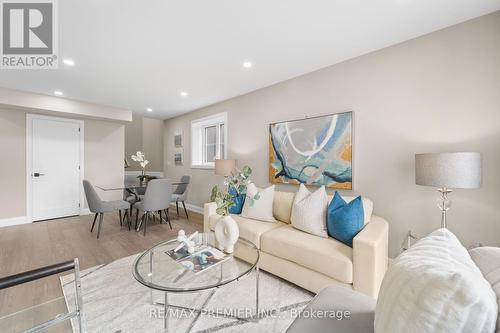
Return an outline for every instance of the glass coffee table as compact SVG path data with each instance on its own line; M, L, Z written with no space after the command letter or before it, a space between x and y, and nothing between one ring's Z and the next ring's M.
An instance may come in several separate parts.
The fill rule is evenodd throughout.
M133 264L133 274L136 280L150 289L152 304L162 306L164 310L164 329L168 330L168 308L177 308L195 312L196 316L193 320L188 330L189 331L203 311L217 288L237 280L255 270L256 297L255 302L255 314L244 318L231 316L224 313L214 313L219 316L251 321L259 320L259 251L254 244L240 237L234 251L241 253L246 260L242 260L231 254L228 258L214 266L197 273L171 258L166 252L175 249L180 243L175 239L160 243L140 255ZM168 303L168 293L186 293L203 291L212 290L200 309L196 309ZM208 246L215 247L215 238L213 233L200 233L194 238L195 244L195 253L199 250ZM154 302L153 297L153 290L164 291L164 302Z

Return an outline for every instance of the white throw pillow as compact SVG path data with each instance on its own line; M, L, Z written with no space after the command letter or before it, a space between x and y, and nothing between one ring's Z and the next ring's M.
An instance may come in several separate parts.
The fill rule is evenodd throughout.
M292 208L291 221L292 226L302 231L325 238L328 238L326 222L326 214L328 203L328 198L324 185L312 193L301 183L299 189L295 196Z
M482 333L494 333L497 317L497 304L495 294L490 286L472 260L469 254L456 237L448 229L439 229L419 241L415 245L395 259L385 275L380 291L375 312L375 333L425 332Z
M469 251L472 259L480 270L485 278L489 282L495 293L497 298L497 305L500 305L500 248L496 247L478 247ZM496 326L496 333L500 333L500 311L498 314Z
M260 191L257 188L252 182L247 187L247 196L253 198L255 194L259 193L259 200L251 200L248 198L245 200L241 215L242 217L268 222L276 222L276 221L273 215L273 206L275 187L274 185Z

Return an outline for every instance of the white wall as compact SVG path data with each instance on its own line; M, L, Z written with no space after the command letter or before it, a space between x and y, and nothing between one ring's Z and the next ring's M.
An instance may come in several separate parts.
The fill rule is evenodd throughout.
M439 226L440 214L436 206L437 193L431 188L416 186L414 180L414 154L424 152L461 151L480 151L484 157L483 188L476 190L457 190L450 196L454 202L449 215L449 226L468 246L477 242L492 245L500 245L500 105L500 11L492 14L369 54L242 96L172 119L165 121L165 175L175 178L191 173L193 180L188 202L199 206L208 201L211 187L222 180L211 171L190 169L190 121L211 114L228 111L228 157L237 159L240 166L247 164L254 169L254 181L261 186L268 185L268 123L349 110L354 110L354 191L345 193L361 194L374 200L375 213L387 219L390 224L390 255L395 256L409 228L420 234L428 233ZM173 133L182 129L185 134L185 166L175 166L173 162ZM295 191L298 187L283 185L282 190Z
M14 109L21 109L27 111L52 115L62 117L81 117L98 119L103 120L103 119L121 122L128 122L132 120L132 112L128 110L106 106L64 98L4 88L0 88L0 107Z

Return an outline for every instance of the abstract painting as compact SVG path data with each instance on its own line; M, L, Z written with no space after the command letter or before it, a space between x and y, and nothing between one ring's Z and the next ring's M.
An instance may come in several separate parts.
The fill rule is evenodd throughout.
M352 111L336 114L270 124L270 140L269 144L270 154L269 179L271 183L305 184L321 186L338 189L352 189Z

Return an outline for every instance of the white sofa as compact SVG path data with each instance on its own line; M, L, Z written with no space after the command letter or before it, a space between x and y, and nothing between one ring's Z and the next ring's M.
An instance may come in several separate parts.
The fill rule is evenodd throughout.
M374 215L368 216L368 221L363 230L355 236L352 248L332 238L324 238L303 232L291 226L290 220L293 201L295 193L276 191L273 204L273 214L278 222L274 223L260 221L244 218L238 215L232 215L238 224L241 237L254 243L260 250L260 268L313 292L317 293L326 286L339 285L353 289L370 296L376 298L383 278L387 268L388 258L388 223L382 218ZM207 203L204 207L204 232L213 232L220 215L216 214L216 203ZM237 245L234 254L244 260L247 255ZM371 207L365 211L371 212Z

